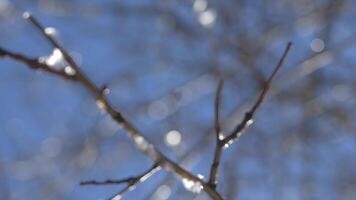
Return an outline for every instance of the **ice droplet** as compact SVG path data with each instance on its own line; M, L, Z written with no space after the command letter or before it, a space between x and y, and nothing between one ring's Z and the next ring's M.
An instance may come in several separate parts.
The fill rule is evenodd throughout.
M26 19L30 18L31 14L31 13L27 11L23 13L22 17L25 19Z
M218 136L219 140L223 140L224 139L224 135L221 133L220 132Z
M52 55L47 56L43 56L38 59L39 62L47 65L52 68L58 69L62 69L67 66L68 66L67 62L65 61L62 53L59 49L55 48L54 48L51 54Z
M202 184L198 181L195 181L187 178L183 178L182 181L183 184L186 189L194 193L199 193L201 192L203 188ZM199 174L198 177L201 179L205 178L203 176Z
M96 104L100 110L105 111L106 110L106 106L104 102L102 101L104 100L98 99L96 102Z
M248 127L253 124L254 120L253 122L253 119L251 119L246 122L246 127Z
M114 200L121 200L122 198L122 196L121 195L117 195L113 198L111 199Z
M53 27L46 27L44 30L45 34L50 36L57 37L58 35L58 31Z
M230 140L224 145L224 149L230 148L228 147L234 142L233 138L232 140Z
M135 135L134 140L137 146L141 149L147 149L150 144L148 142L144 137L140 136L136 136Z
M72 76L73 76L77 73L76 72L71 66L66 66L64 69L64 71L67 75Z

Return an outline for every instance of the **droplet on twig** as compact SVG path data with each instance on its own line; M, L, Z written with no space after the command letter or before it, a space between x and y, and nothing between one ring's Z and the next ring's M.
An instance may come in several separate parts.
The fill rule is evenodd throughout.
M253 119L249 119L246 123L246 128L253 124L254 120L253 122Z
M96 101L96 104L101 111L106 111L106 105L103 100L99 99Z
M25 19L26 19L30 18L31 14L31 13L27 11L23 13L22 17Z
M113 198L111 199L114 200L121 200L122 198L122 196L121 195L117 195Z
M64 58L62 53L59 49L55 48L54 48L51 54L52 55L47 56L43 56L38 59L39 62L47 65L52 68L58 69L62 69L66 67L68 65Z
M101 89L101 93L104 95L109 95L111 91L108 87L107 85L103 85Z
M225 142L224 149L230 148L228 147L235 141L233 139L229 140L226 144Z
M183 178L182 181L183 184L186 189L194 193L200 193L202 191L203 187L201 183L202 182L192 180L187 178ZM198 178L203 179L204 177L202 175L198 174Z
M74 76L76 73L75 69L74 69L70 66L66 66L64 69L64 71L67 75L72 76Z
M57 37L58 35L58 31L53 27L46 27L44 30L45 34L53 37Z

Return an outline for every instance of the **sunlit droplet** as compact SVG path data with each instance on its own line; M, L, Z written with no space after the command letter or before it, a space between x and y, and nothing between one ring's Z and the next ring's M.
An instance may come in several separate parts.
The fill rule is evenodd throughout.
M194 193L199 193L201 192L203 188L202 184L198 181L190 180L192 179L183 178L182 181L184 187L188 190Z
M31 13L27 11L23 13L22 17L25 19L26 19L30 18L31 14Z
M253 124L254 120L253 122L253 119L248 120L246 123L247 128L248 127Z
M102 91L103 94L106 95L110 94L111 90L109 88L105 87Z
M197 176L198 178L203 180L204 178L205 177L201 174L198 174Z
M234 141L235 140L232 140L228 141L226 144L225 142L224 149L230 148L229 147Z
M54 48L51 55L47 56L43 56L38 59L39 62L47 65L52 68L61 69L62 69L68 65L64 59L62 52L59 49L55 48Z
M182 137L180 132L176 130L172 130L168 132L165 137L165 142L166 140L167 145L172 146L176 146L180 144L181 142Z
M221 133L220 132L218 136L219 140L223 140L224 139L224 135Z
M140 136L135 136L134 139L136 145L141 149L147 149L150 144L149 143L144 137Z
M64 71L67 75L72 76L73 76L77 73L76 72L71 66L66 66L64 69Z
M57 35L58 37L58 34L57 30L53 27L46 27L44 30L45 34L56 37Z
M111 199L114 200L121 200L122 198L122 196L121 195L117 195L113 198Z
M194 11L200 13L206 10L207 6L208 5L206 0L195 0L195 3L194 1L193 7Z
M99 109L103 111L107 110L106 109L106 105L103 100L100 99L96 101L96 104Z
M214 23L217 15L216 11L212 9L209 9L203 12L198 16L198 20L200 24L206 27L211 27Z
M318 38L314 39L313 39L310 45L310 46L312 50L312 51L316 52L320 52L324 50L325 46L325 44L323 40Z

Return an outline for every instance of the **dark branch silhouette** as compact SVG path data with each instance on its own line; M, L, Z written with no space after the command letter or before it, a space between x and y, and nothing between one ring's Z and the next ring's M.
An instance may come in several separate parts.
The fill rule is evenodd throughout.
M83 186L86 185L96 185L94 186L101 185L112 185L123 184L127 184L124 188L110 198L111 199L119 199L126 193L134 189L136 186L138 184L145 181L160 169L160 166L156 163L153 165L147 170L141 174L137 176L125 178L125 179L116 180L112 180L98 181L95 180L83 181L79 184Z
M245 113L243 120L238 124L231 134L225 138L220 132L220 119L219 121L220 115L220 107L221 91L223 86L223 82L221 80L217 89L215 101L215 119L216 141L216 145L213 162L210 171L209 186L210 184L212 188L216 188L216 178L224 146L228 146L234 142L234 140L238 139L244 129L248 127L252 123L252 119L254 114L261 104L266 95L275 76L281 67L289 51L292 44L293 43L289 42L286 47L284 52L278 63L269 77L265 83L262 90L255 103L249 111Z

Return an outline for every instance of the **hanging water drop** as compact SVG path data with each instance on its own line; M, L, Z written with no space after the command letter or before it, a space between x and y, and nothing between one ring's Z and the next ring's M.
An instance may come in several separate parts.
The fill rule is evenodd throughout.
M77 73L76 72L71 66L66 66L64 69L64 71L67 75L72 76L73 76Z

